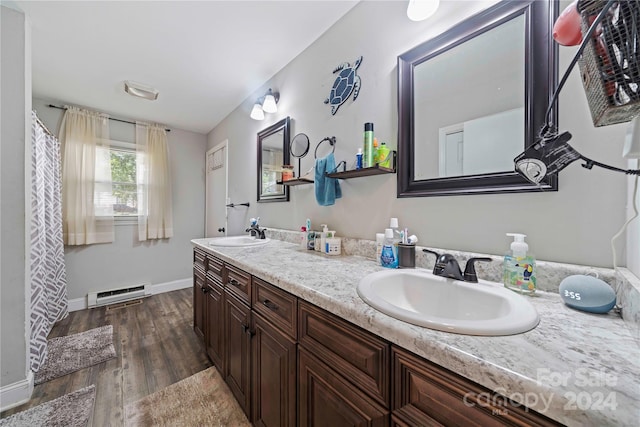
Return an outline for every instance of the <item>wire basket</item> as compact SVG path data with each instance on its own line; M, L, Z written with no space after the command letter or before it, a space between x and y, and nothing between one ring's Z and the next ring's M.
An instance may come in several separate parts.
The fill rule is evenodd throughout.
M613 4L587 44L579 61L583 83L594 125L597 127L630 121L640 113L640 48L639 31L640 21L640 0L621 0ZM606 4L607 0L580 0L577 6L581 16L582 33L586 34L591 24Z

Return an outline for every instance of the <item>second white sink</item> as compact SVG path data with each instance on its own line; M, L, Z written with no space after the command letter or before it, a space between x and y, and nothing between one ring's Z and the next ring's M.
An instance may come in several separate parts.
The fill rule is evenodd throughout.
M502 284L481 280L477 283L464 282L437 276L427 270L419 269L383 270L366 276L358 284L357 292L364 301L376 309L390 316L406 322L442 331L471 335L497 336L523 333L536 327L539 322L539 316L535 309L526 298L503 287Z
M235 236L219 237L213 238L209 241L209 245L213 246L232 247L247 247L258 246L263 245L271 241L269 238L261 239L257 239L253 237L245 235L241 235L239 236Z

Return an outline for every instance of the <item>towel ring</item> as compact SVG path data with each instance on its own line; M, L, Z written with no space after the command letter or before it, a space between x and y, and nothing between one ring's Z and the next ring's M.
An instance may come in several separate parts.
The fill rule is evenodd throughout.
M324 141L328 141L331 146L332 146L332 150L331 153L334 153L335 151L336 138L337 137L334 136L330 137L326 137L319 142L316 146L314 153L314 158L317 159L317 151L319 147Z

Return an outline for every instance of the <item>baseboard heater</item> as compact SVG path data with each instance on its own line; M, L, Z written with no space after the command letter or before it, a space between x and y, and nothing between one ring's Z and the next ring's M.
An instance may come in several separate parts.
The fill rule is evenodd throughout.
M127 287L118 288L99 292L92 292L87 295L87 304L88 308L98 307L120 302L131 300L133 299L146 297L151 295L151 283L144 283L143 284Z

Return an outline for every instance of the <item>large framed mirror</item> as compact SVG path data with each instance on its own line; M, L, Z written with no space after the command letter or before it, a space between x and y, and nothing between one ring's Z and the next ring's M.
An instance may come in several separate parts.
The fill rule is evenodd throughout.
M287 117L261 131L257 135L257 202L278 202L289 201L289 191L288 187L282 184L282 173L283 165L289 165L290 159L290 154L289 150L290 142L290 118Z
M399 133L398 148L398 197L440 196L447 195L558 190L557 176L549 177L538 185L531 184L515 172L513 159L534 141L545 120L545 116L557 79L557 51L552 36L552 26L558 11L558 0L529 0L525 1L504 1L458 24L442 34L398 56ZM552 123L557 123L555 107L552 111Z

